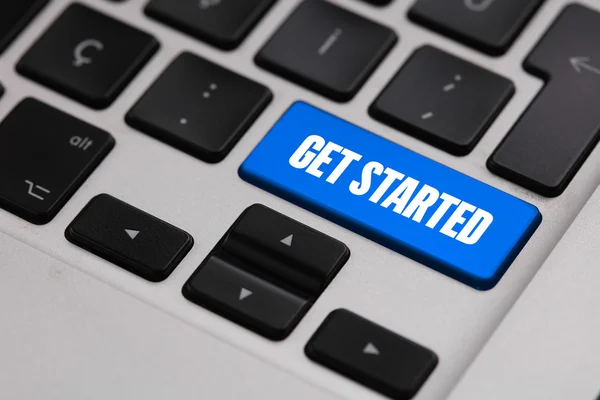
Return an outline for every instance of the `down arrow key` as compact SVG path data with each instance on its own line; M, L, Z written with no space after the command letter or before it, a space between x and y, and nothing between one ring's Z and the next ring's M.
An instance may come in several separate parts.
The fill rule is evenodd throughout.
M137 237L140 232L140 231L137 230L125 229L126 234L133 240Z

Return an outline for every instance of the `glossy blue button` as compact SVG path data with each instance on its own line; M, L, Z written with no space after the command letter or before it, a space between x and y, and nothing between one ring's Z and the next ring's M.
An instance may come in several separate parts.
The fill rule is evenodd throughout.
M239 174L246 181L307 209L366 237L477 289L487 290L495 285L541 222L542 216L536 207L532 205L400 146L305 103L299 102L291 106L240 167Z

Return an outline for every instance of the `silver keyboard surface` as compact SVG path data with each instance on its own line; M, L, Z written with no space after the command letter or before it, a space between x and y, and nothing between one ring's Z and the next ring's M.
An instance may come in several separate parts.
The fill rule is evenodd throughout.
M0 209L1 231L192 326L306 382L343 399L382 399L378 394L308 360L302 351L307 341L332 310L345 307L436 352L441 362L416 396L417 400L440 400L446 398L543 263L600 182L600 148L593 151L561 197L548 199L490 173L485 162L543 87L543 82L524 71L521 64L569 0L547 0L506 54L499 57L488 56L409 21L406 14L412 2L397 0L383 9L356 0L330 0L336 4L394 29L400 40L353 99L341 105L260 68L254 62L255 55L297 5L300 0L279 0L235 51L224 52L146 17L142 11L148 0L131 0L120 3L98 0L79 1L107 15L154 35L162 47L109 108L98 112L17 74L14 65L71 1L53 0L0 57L0 81L7 91L0 100L0 120L21 100L31 96L109 132L116 140L115 148L49 225L36 226ZM496 287L488 291L478 291L240 180L238 167L290 105L300 99L352 123L539 207L544 221ZM259 202L345 243L352 250L352 257L290 336L276 344L187 301L181 294L182 286L244 209ZM516 93L471 153L459 158L374 120L368 113L369 106L413 52L427 43L514 81ZM194 53L270 88L274 99L224 160L217 164L207 164L129 127L123 118L164 70L183 51ZM65 241L64 230L92 197L105 192L147 211L192 234L196 245L167 280L159 284L150 283ZM600 6L596 0L578 0L582 4L600 11ZM285 387L276 387L272 398L285 398ZM23 312L6 306L1 312Z

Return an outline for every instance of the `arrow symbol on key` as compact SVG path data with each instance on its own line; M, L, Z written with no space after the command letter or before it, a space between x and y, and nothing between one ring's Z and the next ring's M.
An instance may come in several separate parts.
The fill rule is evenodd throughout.
M239 296L239 299L240 301L245 299L253 294L253 292L245 288L241 288Z
M600 68L594 66L590 64L591 59L588 57L570 57L570 62L574 69L579 73L580 73L584 70L600 75Z
M284 244L285 245L290 247L292 246L293 238L293 234L290 235L280 241L280 243Z
M364 348L363 351L364 354L373 355L379 355L380 353L379 349L372 343L369 342Z
M126 229L125 230L126 233L132 240L135 239L140 232L136 230Z

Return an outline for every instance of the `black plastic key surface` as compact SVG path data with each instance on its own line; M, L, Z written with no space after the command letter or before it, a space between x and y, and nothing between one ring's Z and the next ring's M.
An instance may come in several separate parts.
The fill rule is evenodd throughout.
M418 0L409 12L409 17L416 22L491 55L500 55L506 52L535 13L545 0Z
M147 15L219 48L228 50L236 48L241 43L251 30L275 2L277 0L208 0L186 1L162 0L151 0L145 10Z
M256 204L246 209L206 258L183 287L182 294L189 300L273 340L283 340L293 329L348 259L349 251L344 244L260 204Z
M600 138L600 47L598 43L600 36L600 13L579 5L571 5L565 9L526 60L525 67L531 73L546 80L547 84L488 160L488 168L493 172L531 190L548 197L558 196L564 191Z
M385 5L390 4L392 0L362 0L364 1L371 4L381 6Z
M256 56L255 61L260 66L332 99L340 102L348 101L352 98L397 41L397 36L392 30L323 0L304 0Z
M216 163L223 159L271 101L272 95L268 88L204 59L189 53L184 53L175 60L144 95L126 116L127 123L137 129L207 162Z
M249 208L238 220L222 243L224 249L254 265L268 275L273 276L310 294L318 296L326 287L349 258L350 252L346 245L339 241L294 220L265 206L257 204Z
M0 53L2 53L18 35L31 21L48 2L50 0L7 0L0 2Z
M102 194L93 198L68 227L65 232L66 238L71 242L141 277L154 282L158 282L167 278L189 251L193 244L193 239L188 233L126 203L106 194Z
M329 315L305 347L305 353L312 360L396 400L410 400L425 382L438 363L438 359L435 353L421 346L363 318L347 310L339 309Z
M42 224L50 222L58 212L115 145L114 140L108 133L33 99L25 99L10 113L0 125L0 206L33 223Z
M218 253L208 257L185 285L182 292L187 299L213 311L272 340L282 340L287 337L310 307L310 303L305 299L244 270L237 267L234 262L228 260L226 253Z
M23 57L16 66L19 73L89 106L98 110L108 107L158 49L158 43L152 36L111 18L80 4L72 4L63 13Z
M397 129L421 139L455 155L464 155L470 152L514 93L514 85L510 80L433 47L426 46L417 50L370 107L370 114L375 118Z

